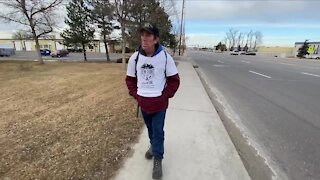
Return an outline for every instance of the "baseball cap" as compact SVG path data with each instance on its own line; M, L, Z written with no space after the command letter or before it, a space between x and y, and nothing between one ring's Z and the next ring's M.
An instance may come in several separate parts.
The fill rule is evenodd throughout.
M156 35L154 36L159 37L159 30L156 26L156 25L149 23L147 23L143 25L140 29L140 33L144 31L146 31L150 33Z

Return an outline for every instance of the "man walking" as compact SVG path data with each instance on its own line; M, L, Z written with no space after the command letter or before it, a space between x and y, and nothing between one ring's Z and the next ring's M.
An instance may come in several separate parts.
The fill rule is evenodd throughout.
M131 56L128 63L126 82L130 95L136 99L141 109L144 121L148 130L148 134L151 145L144 156L148 159L154 158L153 172L152 175L153 179L160 179L162 176L162 162L164 151L164 126L166 110L168 108L169 98L173 97L179 86L180 80L177 69L172 57L163 49L159 42L159 30L155 25L147 24L140 29L141 45L138 51Z

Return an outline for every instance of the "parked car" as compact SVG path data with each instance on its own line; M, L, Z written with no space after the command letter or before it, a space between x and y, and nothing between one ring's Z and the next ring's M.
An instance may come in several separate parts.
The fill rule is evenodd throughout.
M247 55L256 55L256 53L254 52L250 52L250 51L245 54Z
M11 56L9 55L14 55L15 53L15 49L11 48L0 48L0 57L6 56L7 57Z
M42 56L47 56L51 55L51 51L48 49L40 49L40 52Z
M68 50L64 49L60 50L58 50L52 53L51 54L52 57L63 57L68 55L69 54Z
M66 49L70 52L82 52L83 51L82 48L74 47L69 47Z
M239 51L237 50L235 50L231 52L230 55L239 55Z

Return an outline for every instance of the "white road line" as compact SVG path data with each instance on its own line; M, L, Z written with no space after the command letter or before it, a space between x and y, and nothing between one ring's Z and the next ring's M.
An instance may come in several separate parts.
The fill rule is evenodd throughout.
M250 64L252 62L246 61L240 61L244 63Z
M224 62L220 61L221 60L216 61L222 64L224 64Z
M319 67L311 67L300 65L293 64L287 63L278 63L280 64L292 66L297 66L310 69L320 69Z
M253 71L248 71L251 73L262 76L263 77L271 79L270 78L272 77L262 74L261 74L257 72Z
M315 69L320 69L319 67L306 67L304 68Z
M213 67L227 67L225 65L221 65L215 64L217 65L213 65Z
M298 65L287 63L280 63L280 64L292 66L296 66Z
M320 77L320 75L314 74L303 72L300 73L302 74L316 77Z

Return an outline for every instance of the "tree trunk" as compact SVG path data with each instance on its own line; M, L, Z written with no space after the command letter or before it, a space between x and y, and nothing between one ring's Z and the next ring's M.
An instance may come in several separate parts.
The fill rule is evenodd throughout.
M126 41L125 34L125 29L123 19L121 23L121 27L122 43L122 62L124 71L126 69L126 65L125 52L125 45Z
M37 58L40 64L44 64L43 59L41 55L40 50L39 40L33 27L32 30L33 37L36 43L36 46Z
M36 36L35 40L36 44L36 48L38 60L40 64L44 64L44 62L40 52L40 47L38 38Z
M84 57L84 61L87 62L87 57L86 52L85 45L86 44L82 43L83 53Z
M106 35L104 32L104 40L105 50L106 52L107 62L110 62L110 59L108 49L106 37Z
M257 41L255 39L254 46L254 52L256 49Z
M250 37L250 42L249 51L252 51L252 34Z

